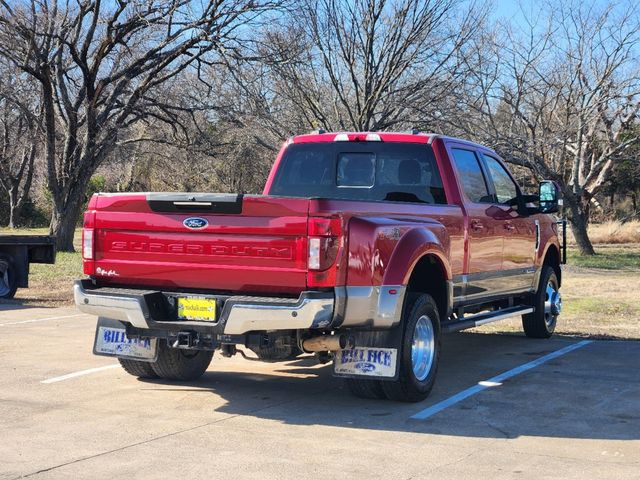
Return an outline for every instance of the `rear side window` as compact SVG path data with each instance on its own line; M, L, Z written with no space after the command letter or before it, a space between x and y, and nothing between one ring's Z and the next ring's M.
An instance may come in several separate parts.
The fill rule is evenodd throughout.
M289 146L284 153L269 194L277 196L330 198L375 201L394 201L445 204L446 200L442 181L431 146L423 144L388 142L337 142L333 143L320 143L294 144Z
M459 179L465 194L469 200L475 203L492 203L493 199L488 190L487 184L480 166L479 160L474 152L471 150L452 148L453 157Z
M494 158L486 155L483 155L495 188L497 202L501 204L507 204L517 197L517 187L516 185L506 170L500 162Z

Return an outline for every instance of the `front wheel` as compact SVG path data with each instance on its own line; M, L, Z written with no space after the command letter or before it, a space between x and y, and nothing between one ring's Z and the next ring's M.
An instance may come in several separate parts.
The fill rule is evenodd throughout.
M558 317L562 308L562 301L559 289L559 283L555 272L552 267L545 265L541 272L539 285L533 301L534 312L522 316L522 321L525 334L529 337L534 338L547 338L551 337L555 330Z
M399 354L399 378L395 381L386 381L380 382L387 398L391 400L410 402L417 402L426 398L433 387L438 368L440 351L440 325L439 314L435 302L431 296L426 294L422 294L416 297L409 299L410 303L405 307L403 318L403 336L401 352Z

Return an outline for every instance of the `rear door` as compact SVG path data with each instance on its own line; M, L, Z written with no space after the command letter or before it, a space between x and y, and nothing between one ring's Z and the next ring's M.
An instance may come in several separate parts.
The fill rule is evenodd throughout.
M466 199L465 203L466 217L467 246L465 275L453 281L455 290L461 291L462 301L472 301L501 293L505 287L501 279L504 234L502 214L502 210L493 208L493 198L490 192L488 179L478 154L475 149L464 144L449 144L449 150L454 163L460 189Z

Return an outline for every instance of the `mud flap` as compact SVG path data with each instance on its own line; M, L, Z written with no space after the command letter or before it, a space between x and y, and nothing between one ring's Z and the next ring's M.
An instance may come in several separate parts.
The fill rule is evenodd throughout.
M94 355L115 357L134 360L150 362L156 362L158 355L157 339L141 337L137 338L128 338L126 334L126 324L122 322L102 317L99 317L96 328L93 351Z
M333 376L348 378L363 378L394 381L398 379L402 339L402 327L398 326L390 330L380 331L362 331L350 332L355 338L355 348L335 352Z

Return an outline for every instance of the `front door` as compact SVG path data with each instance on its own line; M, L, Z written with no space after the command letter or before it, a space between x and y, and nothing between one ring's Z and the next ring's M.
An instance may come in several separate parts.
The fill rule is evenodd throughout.
M504 238L502 268L505 279L508 283L508 290L514 292L520 292L532 287L535 270L535 255L537 239L537 234L534 222L528 217L519 214L515 205L515 201L520 193L520 189L506 168L497 158L483 153L482 155L490 180L490 188L494 197L494 208L502 214L502 225L504 232Z

